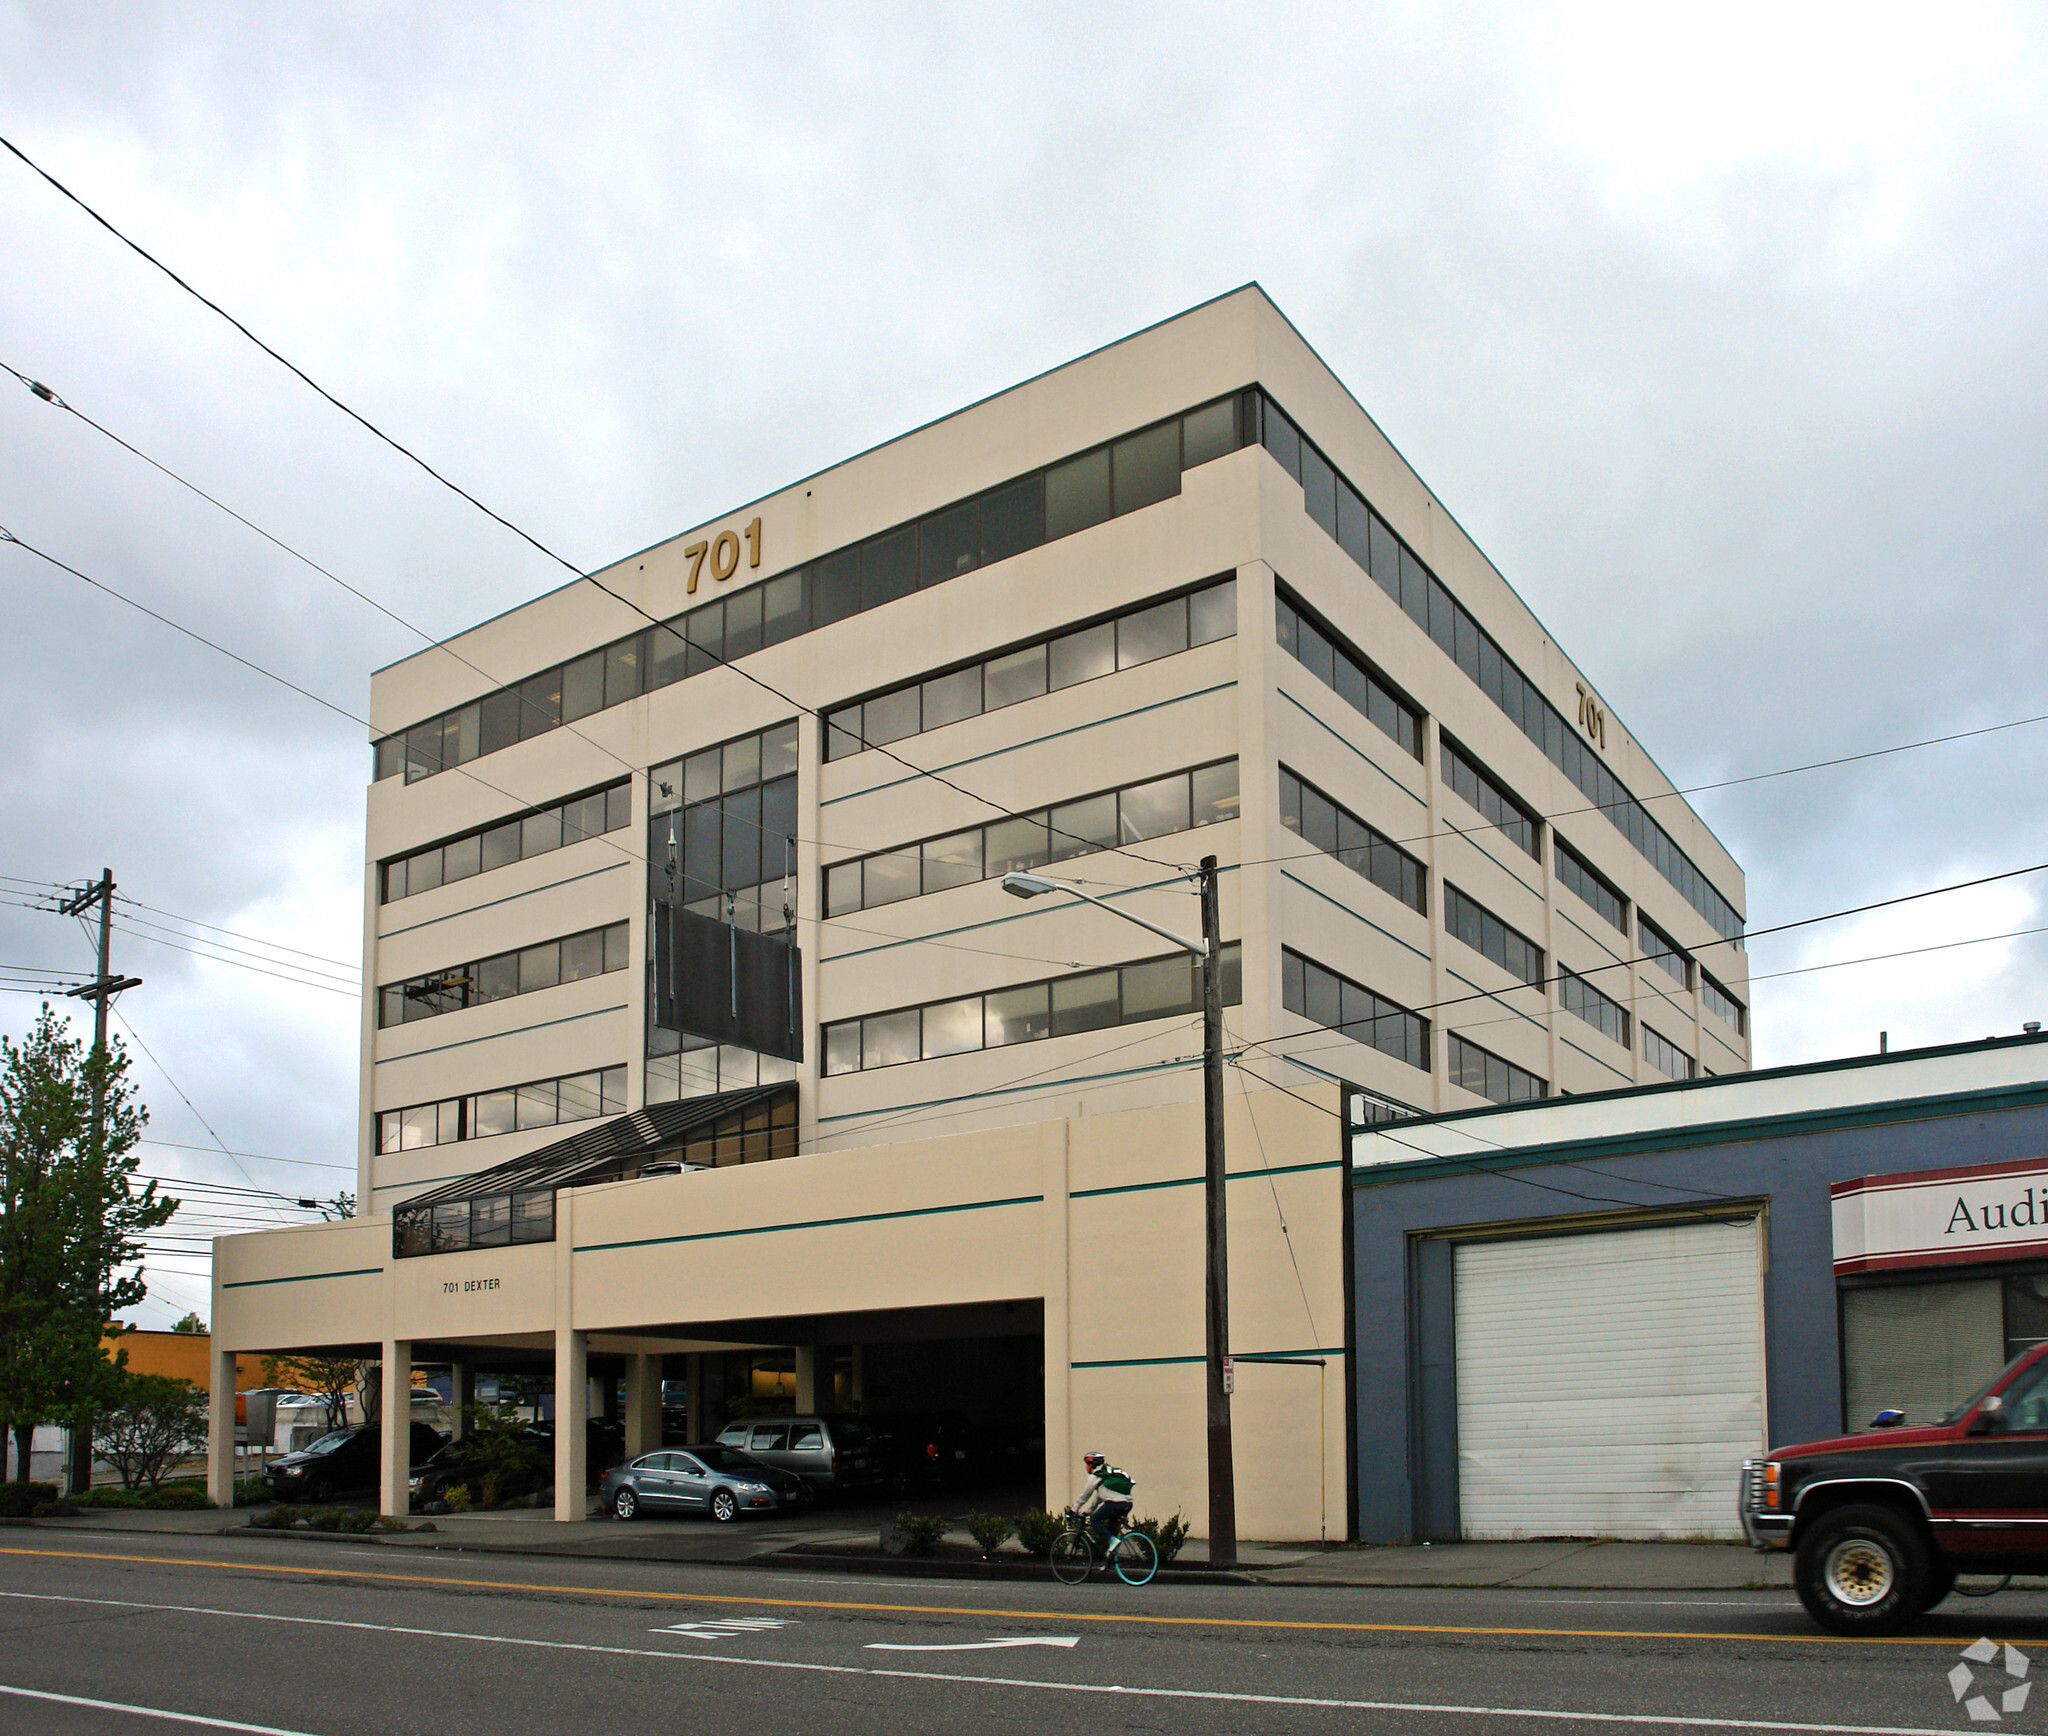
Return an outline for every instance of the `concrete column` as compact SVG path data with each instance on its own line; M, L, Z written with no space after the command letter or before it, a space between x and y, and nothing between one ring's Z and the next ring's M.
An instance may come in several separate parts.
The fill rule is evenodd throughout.
M468 1420L465 1414L466 1407L475 1402L475 1377L473 1363L462 1361L451 1365L451 1408L453 1415L451 1426L451 1439L460 1440L467 1431Z
M231 1508L234 1500L236 1360L234 1352L221 1350L216 1343L211 1353L207 1472L208 1500L217 1507Z
M380 1391L381 1440L380 1512L386 1516L405 1517L409 1508L410 1443L412 1366L410 1341L392 1339L383 1341Z
M691 1443L701 1444L707 1440L709 1412L704 1384L706 1357L703 1353L689 1353L686 1358L686 1388L687 1434Z
M795 1345L795 1409L798 1414L812 1414L818 1412L817 1391L819 1348L815 1343Z
M1056 1513L1064 1509L1073 1486L1070 1375L1070 1206L1069 1201L1071 1124L1063 1119L1045 1158L1043 1192L1043 1361L1046 1509Z
M576 1521L586 1517L585 1481L588 1445L587 1333L557 1328L555 1340L554 1470L555 1490L554 1516L557 1521Z
M658 1449L662 1443L661 1396L661 1357L657 1355L633 1354L627 1360L625 1383L625 1454L628 1461Z

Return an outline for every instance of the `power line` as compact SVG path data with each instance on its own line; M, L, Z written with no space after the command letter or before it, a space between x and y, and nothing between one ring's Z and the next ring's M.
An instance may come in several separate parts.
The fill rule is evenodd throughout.
M198 290L132 239L8 140L0 136L0 143L20 161L117 239L214 312L336 408L444 486L577 577L623 605L659 631L665 631L680 644L688 643L674 625L661 619L572 562L450 480L419 456L313 380L310 376L254 334L247 326ZM880 752L915 775L928 778L1006 817L1018 817L1011 809L940 774L910 762L885 744L866 743L863 737L863 745ZM806 705L719 653L714 660L804 714L822 720L822 715L816 708ZM1190 864L1162 862L1118 845L1110 848L1156 867L1189 870ZM59 402L56 394L8 368L10 372L51 403Z
M551 559L573 572L577 570L571 563L434 469L431 465L326 390L303 371L265 343L246 326L131 239L3 136L0 144L118 240L231 325L245 337L331 404L436 480Z
M253 1178L203 1115L199 1112L187 1093L177 1083L139 1035L129 1018L114 1012L114 1016L137 1044L193 1115L207 1131L222 1154L230 1159L252 1187L256 1185Z
M244 933L171 912L117 893L118 902L165 917L172 921L207 930L258 945L337 967L352 974L358 969L357 964L307 952Z
M243 1152L229 1152L228 1155L257 1161L354 1172L357 1166L353 1163L344 1164ZM145 1137L138 1140L138 1144L173 1150L214 1153L219 1147L184 1144Z

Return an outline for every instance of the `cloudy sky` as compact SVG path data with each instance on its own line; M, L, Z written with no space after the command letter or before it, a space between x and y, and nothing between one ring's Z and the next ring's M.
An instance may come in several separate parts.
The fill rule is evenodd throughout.
M2048 29L2034 8L1802 7L1279 5L138 6L0 1L0 131L341 396L568 557L593 566L1254 277L1289 313L1683 787L2048 713L2042 560L2048 532ZM148 1171L312 1196L352 1185L360 938L364 732L0 544L0 666L12 736L0 776L0 965L83 974L85 939L23 895L111 867L127 897L116 964L148 979L120 1011L156 1058L137 1065L154 1117ZM449 632L559 582L559 570L371 440L12 160L0 155L0 357L431 634ZM416 638L0 374L0 526L351 711ZM1698 797L1747 872L1755 927L2048 859L2046 724ZM2047 1012L2048 874L1758 941L1755 1028L1764 1065L2005 1032ZM141 1319L160 1325L205 1298L196 1261L160 1259ZM256 1211L249 1197L187 1215L185 1234ZM0 1030L25 1027L35 998L2 993ZM1811 967L1992 936L1991 942L1815 971Z

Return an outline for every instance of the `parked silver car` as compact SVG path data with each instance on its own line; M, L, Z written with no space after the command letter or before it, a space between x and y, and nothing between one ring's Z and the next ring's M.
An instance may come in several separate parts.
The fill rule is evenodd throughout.
M714 1444L652 1452L606 1472L598 1487L600 1503L620 1520L634 1520L645 1514L699 1512L725 1524L745 1513L794 1512L806 1503L804 1484L796 1475L767 1466L731 1447Z
M719 1444L741 1450L763 1463L798 1475L817 1496L878 1486L883 1479L882 1463L872 1431L861 1419L847 1415L819 1414L735 1421L718 1435Z

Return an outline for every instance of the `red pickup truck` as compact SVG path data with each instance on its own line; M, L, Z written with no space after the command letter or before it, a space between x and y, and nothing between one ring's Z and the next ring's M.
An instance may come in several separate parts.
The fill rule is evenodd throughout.
M1738 1509L1746 1537L1758 1549L1792 1549L1797 1594L1817 1623L1839 1634L1873 1634L1899 1628L1949 1595L1958 1575L2048 1574L2048 1343L2015 1358L1978 1392L1926 1426L1906 1426L1899 1411L1883 1411L1866 1432L1786 1447L1744 1463Z

